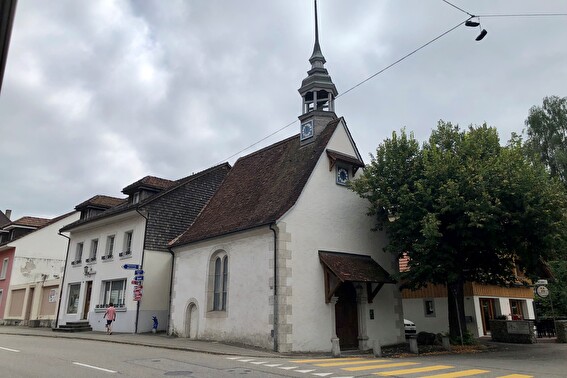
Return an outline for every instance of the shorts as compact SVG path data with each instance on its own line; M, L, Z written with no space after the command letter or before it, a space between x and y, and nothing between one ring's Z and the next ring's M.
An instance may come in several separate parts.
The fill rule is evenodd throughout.
M107 326L110 326L112 322L112 320L107 319Z

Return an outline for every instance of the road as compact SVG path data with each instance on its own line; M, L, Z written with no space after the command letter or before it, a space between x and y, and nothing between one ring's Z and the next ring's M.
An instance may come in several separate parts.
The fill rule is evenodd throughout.
M186 377L325 377L333 378L390 376L397 377L420 377L451 378L456 377L527 378L531 377L550 378L567 377L567 344L556 344L501 347L495 352L475 354L424 356L405 358L378 359L366 357L356 357L336 359L296 356L259 358L218 355L97 341L10 335L0 335L0 377L79 377L83 378L120 376L129 377L165 377L169 376Z

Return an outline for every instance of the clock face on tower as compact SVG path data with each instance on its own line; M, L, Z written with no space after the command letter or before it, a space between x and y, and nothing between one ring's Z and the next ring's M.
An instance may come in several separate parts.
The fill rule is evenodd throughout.
M301 125L300 140L304 140L309 138L313 136L313 121L309 121Z
M337 184L343 185L347 185L346 184L349 179L349 173L347 169L343 167L338 167L337 170Z

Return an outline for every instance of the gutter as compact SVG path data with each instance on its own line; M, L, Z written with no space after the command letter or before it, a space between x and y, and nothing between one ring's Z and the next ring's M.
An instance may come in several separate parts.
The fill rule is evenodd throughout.
M56 317L55 322L55 327L53 328L57 328L59 319L60 309L62 301L62 297L61 295L63 291L65 278L66 276L66 270L68 259L70 247L70 237L67 236L63 234L59 231L58 233L59 235L68 239L68 242L66 256L65 262L64 269L60 285L59 296L59 303L57 309Z
M279 318L278 309L278 284L277 267L278 269L277 258L278 255L277 250L277 231L274 227L275 225L275 221L269 225L270 230L272 230L274 237L274 287L273 291L274 299L273 322L273 332L274 346L273 348L274 352L278 352L278 322Z
M138 214L142 216L145 220L144 238L143 243L142 256L140 266L141 269L143 269L143 266L145 254L146 241L148 224L148 217L143 214L139 211L138 207L136 207L135 210ZM139 313L140 311L140 301L137 301L136 311L135 324L135 328L134 333L137 334L138 332Z
M167 249L169 253L170 253L172 257L171 270L170 277L169 298L168 310L167 327L166 333L171 336L170 329L172 313L171 309L172 305L172 292L174 275L175 259L175 255L171 247L168 247Z

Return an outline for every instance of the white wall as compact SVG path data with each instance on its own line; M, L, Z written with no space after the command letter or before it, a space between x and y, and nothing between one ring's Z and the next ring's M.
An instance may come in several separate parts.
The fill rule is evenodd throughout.
M329 171L329 159L324 151L314 171L295 206L282 219L292 237L288 247L292 252L293 308L292 312L293 336L293 350L312 351L327 351L331 349L331 304L325 304L323 269L318 256L318 251L331 251L365 255L369 255L390 273L394 273L394 259L382 250L387 241L383 233L370 231L374 224L374 219L366 215L369 203L344 186L336 184L335 168ZM369 340L379 339L383 345L396 343L403 340L403 323L400 293L394 284L385 284L372 304L368 304L368 310L373 309L375 313L375 319L371 321L366 313ZM342 123L337 128L328 145L329 149L356 156Z
M146 250L143 263L144 276L143 293L142 299L140 302L140 311L138 321L138 333L150 332L153 326L152 316L156 316L158 320L158 330L163 331L167 329L167 319L169 311L171 273L172 255L167 252Z
M422 332L441 333L449 331L448 317L447 298L426 298L429 300L433 300L435 308L435 316L425 316L424 299L420 298L413 298L409 299L403 299L403 310L405 319L410 320L416 324L417 332Z
M69 253L61 295L59 318L59 325L67 322L78 321L82 319L85 300L86 282L93 281L92 292L87 318L95 331L104 331L106 325L102 319L103 312L94 310L97 304L102 304L103 294L102 281L126 279L125 305L127 312L118 311L116 322L112 329L116 332L134 332L137 302L133 300L133 286L131 282L135 271L122 269L122 264L141 264L145 227L145 218L133 211L127 214L100 220L71 233L71 240ZM71 283L80 283L81 287L78 310L77 314L67 314L68 289ZM133 230L132 249L132 255L122 259L119 254L123 249L124 233ZM101 258L106 252L107 235L115 235L114 248L114 258L110 260L102 260ZM98 249L96 263L84 263L89 256L91 239L98 238ZM70 265L75 258L76 246L80 241L84 243L81 265ZM94 273L86 276L84 270L85 265Z
M249 344L265 348L271 348L270 332L272 325L269 321L271 289L269 285L269 278L271 274L270 260L273 256L273 234L267 226L264 228L214 239L215 240L182 247L176 250L172 302L171 332L184 337L189 337L186 333L187 307L193 301L198 308L197 339L219 340ZM228 289L227 312L207 310L207 297L208 269L211 256L218 250L226 251L229 261Z

